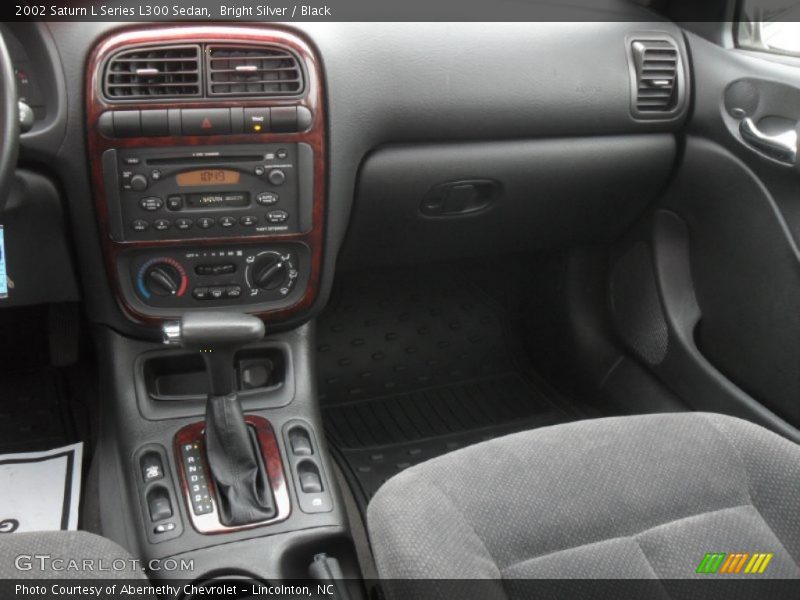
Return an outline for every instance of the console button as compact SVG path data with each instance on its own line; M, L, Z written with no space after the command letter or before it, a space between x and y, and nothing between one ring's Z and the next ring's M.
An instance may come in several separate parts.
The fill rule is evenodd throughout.
M280 210L274 210L267 213L267 220L271 223L275 224L284 222L288 220L289 215L286 211Z
M209 299L219 299L224 297L226 291L224 287L208 287Z
M308 432L303 428L299 426L295 426L289 432L289 437L292 453L297 456L309 456L313 454L312 446Z
M203 229L207 229L212 227L216 221L210 217L200 217L197 221L199 227Z
M237 285L232 285L225 288L225 296L228 298L237 298L241 297L241 287Z
M163 202L161 198L153 196L149 197L145 197L140 200L140 205L143 210L150 211L155 211L159 209L163 206Z
M245 131L249 133L263 133L269 131L270 125L270 108L246 108L244 112Z
M136 219L131 224L131 228L135 231L141 232L147 230L150 224L146 221L141 219Z
M172 195L167 197L167 209L174 211L180 210L183 206L183 200L182 196L178 195Z
M222 109L218 108L216 109L182 109L181 113L182 125L182 131L184 135L212 135L227 134L231 133L231 125L230 110L226 108Z
M180 230L187 230L191 228L193 224L192 220L188 218L179 218L175 220L176 228Z
M154 223L154 228L159 231L164 231L169 229L171 224L169 220L165 219L157 219Z
M219 223L222 227L226 228L234 226L236 224L236 220L234 217L228 216L224 216L219 218Z
M241 225L247 227L255 225L258 221L257 217L251 215L247 215L241 217L239 221Z
M273 132L292 132L297 131L297 107L273 107L271 111L271 127Z
M141 111L141 128L143 136L165 136L169 135L168 113L166 109L160 110L147 110Z
M269 172L267 177L269 182L273 185L278 186L282 185L286 179L286 175L282 170L278 169L274 169Z
M225 263L221 264L214 264L196 265L195 270L196 274L208 276L209 275L216 275L231 274L236 272L236 264L232 263Z
M176 526L174 522L169 522L156 525L154 529L154 533L159 534L166 533L175 530Z
M141 135L141 126L140 113L137 109L132 111L114 111L113 116L114 132L117 137L135 137Z
M262 192L257 195L256 200L258 204L263 205L270 205L274 204L278 202L279 198L278 194L271 192Z
M192 294L193 297L198 300L204 300L208 298L208 288L204 287L198 287L193 289Z
M319 471L316 465L310 460L304 460L298 465L297 470L298 477L301 489L305 493L322 493L323 487Z
M169 496L165 488L158 486L151 489L147 496L148 507L151 519L154 522L171 517L173 512Z
M140 459L140 465L142 473L142 478L145 484L164 478L164 472L161 458L159 454L155 452L146 452Z

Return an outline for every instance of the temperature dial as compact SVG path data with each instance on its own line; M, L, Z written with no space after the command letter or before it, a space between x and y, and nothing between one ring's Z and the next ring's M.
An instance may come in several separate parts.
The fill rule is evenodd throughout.
M264 251L254 256L248 257L248 265L247 278L251 291L251 295L256 295L262 292L273 292L284 297L292 290L297 278L297 273L291 253L282 253L275 251Z
M171 258L156 258L148 261L141 266L137 274L137 286L142 296L147 299L153 296L175 296L180 297L185 294L188 283L187 275L181 264Z

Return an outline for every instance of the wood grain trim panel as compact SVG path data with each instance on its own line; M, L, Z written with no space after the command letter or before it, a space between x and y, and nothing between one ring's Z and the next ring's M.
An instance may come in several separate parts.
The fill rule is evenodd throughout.
M302 297L290 307L255 313L269 324L300 316L313 305L320 287L325 226L325 209L327 189L327 127L321 61L310 44L295 33L275 26L263 27L218 25L206 26L188 25L163 26L116 31L98 43L88 58L85 89L88 147L93 192L106 269L117 300L124 314L134 322L158 326L164 319L142 313L128 302L123 293L117 273L118 254L127 249L190 246L222 246L234 244L240 246L292 241L305 243L310 249L311 258L309 283ZM310 145L314 154L314 175L312 229L304 233L206 239L116 242L110 238L109 212L102 169L102 154L108 149L269 143L301 143ZM178 101L128 101L109 103L102 94L102 68L106 60L118 50L131 45L189 43L268 43L282 45L291 49L302 61L306 77L306 84L302 96L291 98L189 99ZM139 138L108 138L100 133L98 123L101 113L110 110L122 110L180 108L204 108L302 106L307 107L313 114L312 127L305 132L198 136L174 136Z

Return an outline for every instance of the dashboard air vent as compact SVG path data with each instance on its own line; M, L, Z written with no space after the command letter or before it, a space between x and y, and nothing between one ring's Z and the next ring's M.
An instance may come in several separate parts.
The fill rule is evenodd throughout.
M287 96L299 94L303 89L303 75L298 59L290 51L274 46L252 46L210 45L207 49L207 83L209 96L246 96L250 95L269 96Z
M631 46L635 70L636 82L635 107L638 113L669 113L677 107L679 74L679 55L678 50L674 43L666 40L634 40Z
M125 50L112 57L107 64L105 74L104 89L106 97L112 100L188 97L196 97L201 95L200 56L200 48L197 44L176 46L146 47Z

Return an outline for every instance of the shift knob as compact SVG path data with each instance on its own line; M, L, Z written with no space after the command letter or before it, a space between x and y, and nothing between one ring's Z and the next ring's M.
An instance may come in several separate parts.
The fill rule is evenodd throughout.
M222 396L235 392L233 372L233 356L238 349L247 344L262 339L265 333L264 323L257 317L240 313L233 313L221 312L206 312L188 313L179 320L165 324L162 330L165 344L178 344L185 348L201 352L208 368L210 388L210 394Z

